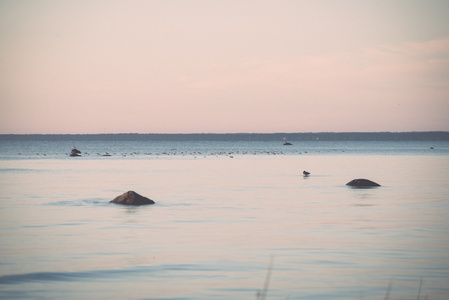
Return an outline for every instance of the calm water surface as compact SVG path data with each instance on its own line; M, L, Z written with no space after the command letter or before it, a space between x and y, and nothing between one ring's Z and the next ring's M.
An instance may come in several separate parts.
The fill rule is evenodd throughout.
M67 142L0 142L0 298L15 299L256 299L258 291L263 289L271 263L267 299L386 299L426 299L449 299L449 143L348 143L297 143L289 148L270 142L235 143L146 143L76 142L84 156L73 158L67 155L73 145ZM155 200L155 206L125 207L108 202L129 189ZM345 184L355 178L368 178L381 184L381 188L349 189ZM304 169L312 173L308 178L301 175ZM107 151L114 154L110 157L98 156Z

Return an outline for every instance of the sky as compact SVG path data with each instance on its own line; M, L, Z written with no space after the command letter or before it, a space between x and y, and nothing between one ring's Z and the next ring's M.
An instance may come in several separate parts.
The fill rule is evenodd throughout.
M122 0L32 0L0 0L0 134L164 133L234 133L418 131L449 130L449 1L425 0L318 0L310 1L288 0Z

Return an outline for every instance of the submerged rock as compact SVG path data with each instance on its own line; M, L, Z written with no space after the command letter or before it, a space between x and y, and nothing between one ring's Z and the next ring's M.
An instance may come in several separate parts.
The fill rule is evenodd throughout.
M380 185L370 180L364 179L354 179L346 184L346 185L354 187L379 187Z
M154 204L156 203L152 200L148 198L144 197L133 191L129 191L112 200L109 202L125 205L139 205Z

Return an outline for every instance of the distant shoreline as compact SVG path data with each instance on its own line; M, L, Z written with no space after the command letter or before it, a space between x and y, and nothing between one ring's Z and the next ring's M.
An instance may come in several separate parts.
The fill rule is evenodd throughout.
M310 132L300 133L201 133L179 134L157 134L153 133L147 134L128 133L112 134L0 134L0 141L284 141L282 140L291 141L449 141L449 131L425 131L423 132L318 132L314 133Z

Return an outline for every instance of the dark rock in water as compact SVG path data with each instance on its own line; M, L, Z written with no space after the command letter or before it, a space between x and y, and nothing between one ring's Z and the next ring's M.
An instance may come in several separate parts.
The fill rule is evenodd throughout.
M125 205L139 205L154 204L156 203L152 200L148 198L144 197L133 191L129 191L112 200L109 202Z
M71 152L70 156L74 157L75 156L82 156L80 155L81 151L80 151L74 147L73 148L71 151Z
M380 185L370 180L364 179L354 179L346 184L346 185L354 187L379 187Z

